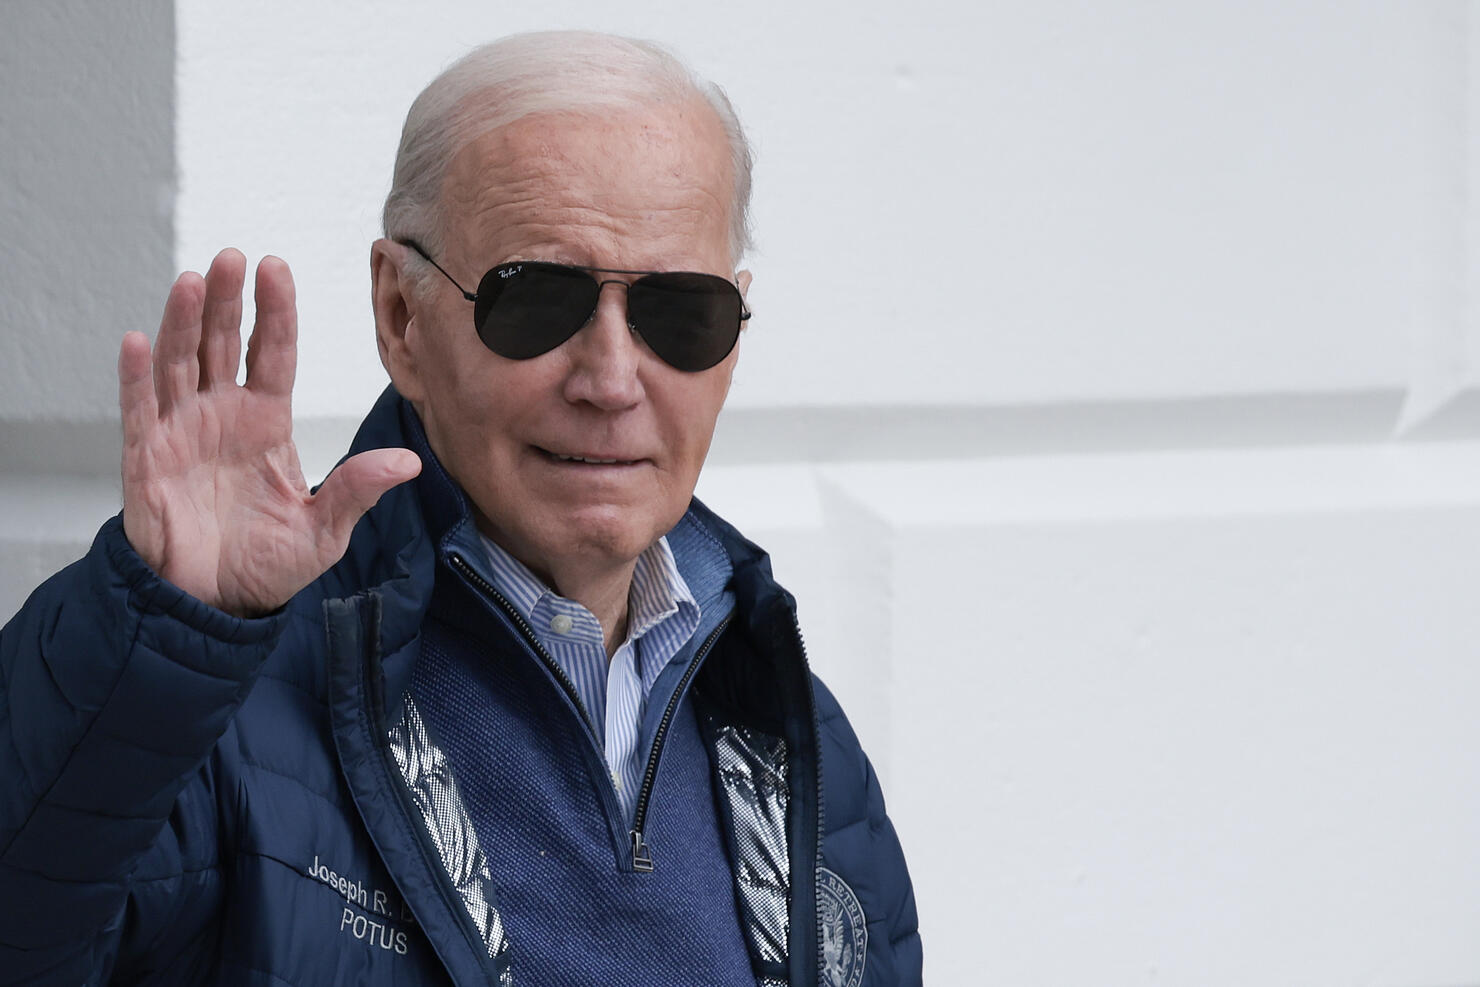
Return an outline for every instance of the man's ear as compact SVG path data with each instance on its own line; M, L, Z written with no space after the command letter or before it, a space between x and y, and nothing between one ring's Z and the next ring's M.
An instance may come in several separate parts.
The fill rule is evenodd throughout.
M752 276L750 270L741 270L736 273L736 283L743 299L747 299L747 310L748 308L748 290L752 282ZM742 329L748 327L750 321L742 322Z
M414 343L417 304L414 291L415 283L404 270L410 253L409 248L382 237L372 244L370 261L372 284L372 302L376 326L377 345L382 363L399 393L414 403L422 401L423 391Z

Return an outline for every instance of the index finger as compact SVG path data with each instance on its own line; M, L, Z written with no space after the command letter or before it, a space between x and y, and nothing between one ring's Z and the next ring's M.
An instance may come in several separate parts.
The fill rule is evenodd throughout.
M296 348L297 320L294 282L288 265L280 258L267 256L257 266L255 289L256 318L248 346L246 387L264 395L285 397L290 396L296 371Z

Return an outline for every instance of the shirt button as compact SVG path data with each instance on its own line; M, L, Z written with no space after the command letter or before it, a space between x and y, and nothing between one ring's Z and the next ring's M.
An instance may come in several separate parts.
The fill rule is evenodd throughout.
M622 782L620 776L616 771L611 771L611 777L616 791L620 792L622 789Z
M557 614L551 618L550 627L553 632L559 635L564 635L569 633L573 626L573 620L568 614Z

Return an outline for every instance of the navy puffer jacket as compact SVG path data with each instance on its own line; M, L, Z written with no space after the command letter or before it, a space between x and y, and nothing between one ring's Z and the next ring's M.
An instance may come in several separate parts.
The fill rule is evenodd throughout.
M393 489L360 521L344 559L271 618L240 620L209 607L157 577L128 545L117 517L104 525L87 555L43 584L0 634L0 983L521 984L517 948L500 939L496 873L479 870L478 848L451 843L416 791L434 772L435 745L423 735L407 690L437 568L446 565L423 520L427 497L461 497L426 470L422 480ZM736 902L757 982L862 987L920 983L921 955L911 883L875 777L836 701L807 670L791 597L772 581L763 553L696 502L690 512L729 552L736 612L697 672L692 694L708 715L710 756L782 781L780 821L738 802L717 809L736 873ZM352 450L416 445L401 398L388 390L363 426ZM789 912L780 923L748 907L744 879L766 864ZM751 848L779 835L784 860L755 859ZM446 775L431 780L455 792Z

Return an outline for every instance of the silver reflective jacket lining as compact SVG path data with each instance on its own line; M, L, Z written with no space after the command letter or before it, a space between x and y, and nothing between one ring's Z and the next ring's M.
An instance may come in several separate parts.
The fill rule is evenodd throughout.
M409 693L403 696L403 712L400 722L388 731L389 747L413 801L438 852L441 862L474 922L490 958L506 960L510 946L500 914L486 896L484 882L492 880L490 869L458 790L445 753L432 742L414 701ZM501 979L503 987L513 983L507 973ZM507 961L500 968L509 971Z
M764 961L785 965L788 959L790 868L788 829L789 796L787 746L782 738L746 728L725 725L714 729L715 755L720 783L733 823L735 881L744 910L743 922L755 955Z

